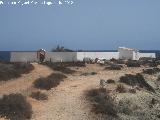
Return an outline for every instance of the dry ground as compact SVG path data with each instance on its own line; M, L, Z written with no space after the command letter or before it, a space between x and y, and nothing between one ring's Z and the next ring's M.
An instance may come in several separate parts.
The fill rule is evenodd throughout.
M92 88L98 88L99 86L100 79L106 79L104 80L111 79L118 80L121 76L128 73L129 74L135 74L141 72L143 68L124 68L123 70L117 71L108 70L104 70L104 67L95 64L91 64L86 67L77 68L79 67L71 68L76 70L77 72L73 74L67 75L68 79L67 77L63 82L61 82L59 86L48 91L42 90L49 96L48 100L44 101L38 101L29 97L28 96L28 101L32 104L33 110L34 112L32 118L34 120L103 120L104 118L99 115L94 115L94 114L90 112L90 105L86 99L84 95L84 92ZM40 76L46 77L53 73L57 72L52 70L49 67L42 65L34 63L33 64L35 68L31 73L22 75L22 77L12 80L6 82L0 83L0 95L19 92L27 96L31 93L34 89L31 84ZM87 76L81 76L81 74L87 72L96 72L99 74ZM155 78L150 76L146 76L146 77L154 80ZM128 96L128 93L125 94ZM111 87L105 86L109 88Z

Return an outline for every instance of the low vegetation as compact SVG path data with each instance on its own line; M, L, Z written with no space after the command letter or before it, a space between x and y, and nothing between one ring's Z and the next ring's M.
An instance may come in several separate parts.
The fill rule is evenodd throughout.
M100 114L105 114L115 117L117 117L117 111L116 106L114 102L114 98L111 97L105 88L99 88L97 89L92 89L88 91L86 91L86 95L90 102L91 102L92 106L92 111L97 114L102 113Z
M142 57L144 58L140 58L139 60L141 64L142 65L152 67L157 67L158 65L158 63L156 59L148 57Z
M83 76L97 75L96 74L98 73L96 72L86 72L81 74Z
M118 84L116 88L116 91L120 93L124 93L128 91L127 90L123 84Z
M4 95L0 100L0 116L5 117L8 119L13 120L27 120L31 118L32 116L32 109L31 105L27 102L26 97L22 96L24 95L18 94L11 94L9 95Z
M115 80L109 79L106 81L106 83L111 84L115 84Z
M35 99L38 100L48 100L48 96L45 94L39 91L35 92L32 92L30 96Z
M151 67L157 67L159 65L155 62L150 62L152 63L148 63L148 66Z
M157 81L160 81L160 74L158 74L157 77Z
M46 65L52 69L56 71L59 71L65 74L72 74L76 72L77 71L73 70L70 68L68 67L85 67L86 66L84 62L67 62L63 63L65 62L61 63L56 63L50 62L46 62L42 64Z
M110 96L114 94L112 94L108 92L105 88L103 88L98 89L92 89L86 92L86 95L92 107L91 109L93 113L105 115L104 118L104 119L108 119L109 118L115 120L124 120L133 119L137 120L141 119L148 120L159 120L160 117L159 102L158 98L152 98L151 95L143 96L144 95L132 97L126 97L126 95L119 97L117 96L120 96L117 93L116 97ZM117 99L116 99L117 97L119 98Z
M125 60L117 59L112 58L111 60L110 58L110 61L116 64L125 64L127 62Z
M127 91L130 93L134 93L132 94L136 93L136 89L135 88L131 88Z
M118 104L118 109L119 113L124 113L122 114L130 115L134 113L134 112L138 112L136 110L140 109L140 107L135 104L130 100L125 98L126 99L121 99Z
M127 67L140 67L140 65L141 65L139 61L132 60L128 60L126 63Z
M139 73L135 75L130 74L126 74L125 76L120 77L120 82L124 83L128 85L135 86L140 86L138 87L144 88L149 91L154 92L156 91L152 88L153 87L149 85L144 78L143 75L142 75Z
M143 70L143 73L151 75L155 74L160 72L160 69L156 67L157 68L148 68Z
M34 82L34 86L37 88L41 89L50 90L50 89L59 85L61 81L63 81L64 78L68 78L63 74L58 73L54 73L49 76L45 78L42 77L38 79Z
M33 70L34 68L34 66L32 64L28 63L0 63L0 81L3 81L1 80L6 81L10 79L15 78L16 78L21 76L21 74L26 74Z
M124 67L122 65L116 64L112 64L106 67L105 68L105 69L112 70L120 70Z

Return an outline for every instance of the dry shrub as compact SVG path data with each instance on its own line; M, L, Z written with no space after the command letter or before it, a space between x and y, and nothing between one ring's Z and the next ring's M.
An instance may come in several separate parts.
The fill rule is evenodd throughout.
M128 100L120 100L118 105L119 109L118 109L120 113L123 113L128 115L132 113L132 111L130 107L131 106L131 102Z
M3 98L0 99L0 114L2 117L6 117L7 119L14 120L23 120L30 119L32 116L32 109L31 105L27 102L26 97L22 96L24 95L18 94L11 94L9 95L4 95Z
M154 58L147 57L149 58L145 57L142 57L144 58L140 58L139 60L141 63L141 65L152 67L157 67L158 65L157 60Z
M113 83L114 85L115 81L111 79L109 79L106 81L108 84Z
M35 92L32 92L30 96L35 99L38 100L48 100L48 96L45 94L39 91Z
M145 65L152 62L153 60L152 59L154 58L148 57L142 57L138 59L140 60L138 61L140 61L142 65Z
M150 75L155 74L159 72L160 72L160 69L158 68L147 68L149 69L145 69L144 68L143 73L148 74Z
M111 60L110 58L110 61L116 64L125 64L126 63L125 60L120 59L116 59L112 58Z
M140 67L140 65L141 65L139 61L129 60L128 60L126 64L128 68L129 67Z
M160 59L156 59L156 62L159 66L160 64Z
M152 62L147 65L150 67L157 67L159 65L155 62Z
M87 72L80 74L83 76L96 75L98 73L96 72Z
M114 102L114 98L111 97L105 88L101 88L97 89L92 89L86 92L86 95L90 102L91 102L92 106L92 111L97 114L101 113L102 114L106 114L112 116L117 117L117 113L116 104Z
M160 74L158 74L157 77L157 81L160 81Z
M151 69L153 68L149 68L147 69L143 69L143 73L148 74L150 75L155 74L155 70Z
M25 63L21 62L23 63L14 63L12 64L16 67L14 68L19 71L20 72L22 73L20 74L24 74L25 73L26 74L33 70L34 68L35 67L31 64L29 63Z
M127 62L124 60L119 60L121 59L117 60L117 62L115 63L120 64L125 64Z
M127 115L129 115L135 112L137 112L135 111L141 108L132 102L132 101L125 98L123 99L121 99L118 104L118 111L119 113L123 113Z
M154 58L148 57L140 57L139 60L145 61L149 61L153 59Z
M63 74L58 73L54 73L49 76L45 78L42 77L38 79L33 83L35 87L41 89L50 90L50 89L59 85L61 81L63 81L64 78L68 78Z
M135 75L130 74L126 74L125 76L120 77L120 82L124 83L128 85L134 86L138 86L142 88L144 88L149 91L155 92L156 91L152 88L153 87L149 85L144 78L143 75L142 75L139 73Z
M0 64L0 80L5 80L6 81L12 78L16 78L21 76L20 75L16 70L12 64Z
M34 68L34 66L32 64L28 63L0 63L0 80L2 80L6 81L13 78L16 78L22 76L20 75L25 73L26 74L33 70Z
M110 61L112 62L116 62L118 60L114 58L111 58Z
M104 69L115 70L121 70L123 66L118 64L112 64L110 65Z
M123 84L118 84L116 88L116 91L120 93L123 93L127 92L127 91Z
M63 72L61 73L68 74L72 74L76 72L76 71L69 68L70 67L85 67L85 63L83 62L64 62L56 63L50 62L46 62L42 64L46 65L52 69L56 71Z
M127 91L130 93L134 93L132 94L136 93L136 89L135 88L131 88Z

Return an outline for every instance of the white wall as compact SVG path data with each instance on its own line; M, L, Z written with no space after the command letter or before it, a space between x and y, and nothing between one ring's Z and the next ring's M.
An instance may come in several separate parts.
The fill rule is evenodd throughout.
M77 61L77 56L76 52L47 52L46 55L46 61L50 61L51 60L53 62L62 62L60 61L65 62Z
M84 57L88 57L93 59L98 58L103 58L108 60L112 58L118 59L119 57L119 53L117 52L77 52L77 60L82 61Z
M81 61L82 61L84 57L88 57L93 59L98 58L103 58L108 60L112 58L119 59L119 52L46 52L46 59L44 60L49 61L50 61L50 58L52 62L60 62L60 61L65 62L78 61L76 60ZM11 54L10 61L13 62L31 62L38 61L37 56L37 52L11 52ZM154 58L156 57L155 53L138 53L138 58L143 57L150 57ZM134 54L133 56L135 56Z
M144 57L149 57L156 58L156 54L154 53L140 53L138 54L139 58Z
M11 52L11 56L10 61L13 62L32 62L37 61L37 52Z

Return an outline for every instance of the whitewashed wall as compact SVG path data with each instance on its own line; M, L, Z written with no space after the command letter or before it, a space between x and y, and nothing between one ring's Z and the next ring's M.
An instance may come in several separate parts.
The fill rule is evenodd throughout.
M50 61L51 60L53 62L60 62L60 61L65 62L78 61L76 60L81 61L84 59L82 58L88 57L93 59L98 58L103 58L108 60L112 58L119 59L119 52L47 52L46 55L46 61ZM37 52L11 52L11 54L10 61L13 62L33 62L38 61L37 56ZM138 58L143 57L150 57L154 58L156 57L155 53L138 53Z
M32 62L37 61L37 52L11 52L11 54L10 61L13 62Z
M82 58L88 57L93 59L98 58L103 58L108 60L112 58L118 59L119 57L119 53L117 52L77 52L77 60L81 61L84 59Z
M46 61L50 61L51 60L53 62L62 62L60 61L65 62L77 61L77 53L75 52L47 52L46 55Z
M156 54L154 53L138 53L139 58L144 57L149 57L156 58Z

